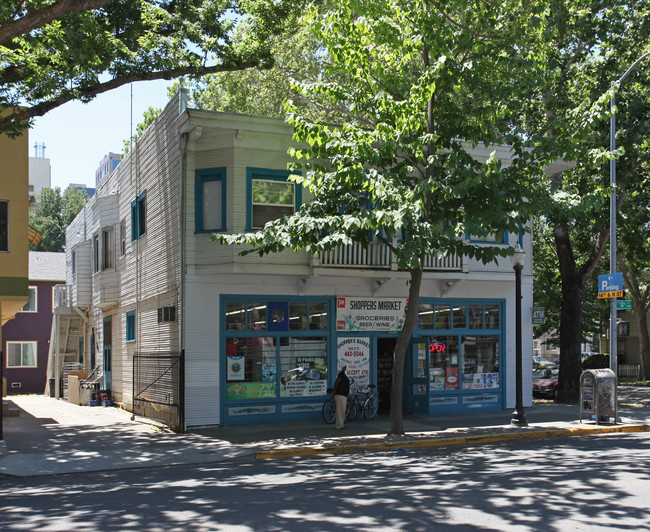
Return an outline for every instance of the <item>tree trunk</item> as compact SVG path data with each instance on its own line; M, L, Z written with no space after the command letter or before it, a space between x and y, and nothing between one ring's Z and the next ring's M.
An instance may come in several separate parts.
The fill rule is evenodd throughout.
M580 376L582 372L581 350L582 330L582 305L585 276L577 271L568 233L565 227L557 226L554 231L555 244L561 272L562 299L560 315L560 364L557 399L558 402L574 404L578 402Z
M403 394L405 361L408 350L418 318L419 297L422 278L422 267L410 270L411 281L409 288L409 296L405 322L398 336L394 353L391 395L390 427L388 435L399 435L404 434L403 417Z

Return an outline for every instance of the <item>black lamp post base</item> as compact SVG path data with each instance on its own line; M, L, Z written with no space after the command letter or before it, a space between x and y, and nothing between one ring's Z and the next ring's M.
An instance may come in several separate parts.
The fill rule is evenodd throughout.
M523 427L528 426L528 421L525 412L523 408L520 410L516 408L512 415L511 421L511 425L515 426L519 426Z

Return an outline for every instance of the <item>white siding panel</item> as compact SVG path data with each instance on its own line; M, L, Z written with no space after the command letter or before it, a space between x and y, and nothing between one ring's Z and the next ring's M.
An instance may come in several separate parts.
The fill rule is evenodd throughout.
M186 423L188 427L220 424L219 349L220 342L218 316L219 308L218 285L212 280L188 275L186 282L185 334L186 356L185 368L186 384L185 400L186 404Z

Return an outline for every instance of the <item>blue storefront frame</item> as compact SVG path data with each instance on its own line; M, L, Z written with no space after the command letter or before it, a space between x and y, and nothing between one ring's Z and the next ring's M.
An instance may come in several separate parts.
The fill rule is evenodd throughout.
M222 295L220 299L220 337L219 346L221 419L225 425L268 423L314 419L320 419L322 402L328 397L326 393L308 397L279 397L281 371L275 374L276 396L265 399L228 399L226 393L227 385L227 367L226 344L228 338L292 337L303 338L324 337L327 343L327 387L331 387L338 370L336 366L338 338L348 336L369 337L371 344L370 363L370 383L377 384L377 343L380 339L397 338L397 333L368 331L362 332L336 331L336 298L332 296L316 296ZM499 330L470 328L436 329L416 328L406 361L407 365L413 363L414 343L433 336L452 335L459 337L477 335L497 336L499 344L499 387L487 390L428 391L428 414L441 414L483 410L500 410L504 409L507 368L506 363L505 324L506 320L505 299L456 299L422 298L419 304L470 305L496 305L499 309ZM250 303L267 303L271 309L292 303L327 303L327 328L315 330L278 330L274 327L255 331L245 330L227 331L226 326L226 304L235 302ZM409 390L409 382L404 383L405 397ZM279 360L279 341L276 346L276 360Z

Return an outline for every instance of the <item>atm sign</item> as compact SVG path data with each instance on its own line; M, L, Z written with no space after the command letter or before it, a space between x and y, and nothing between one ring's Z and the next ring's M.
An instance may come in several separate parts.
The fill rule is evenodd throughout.
M429 352L445 352L446 350L446 344L440 343L436 343L434 344L430 344L429 347Z

